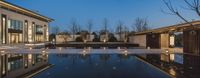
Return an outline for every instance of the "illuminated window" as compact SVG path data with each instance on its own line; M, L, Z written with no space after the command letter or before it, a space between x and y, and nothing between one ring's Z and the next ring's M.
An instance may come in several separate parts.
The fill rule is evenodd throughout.
M18 20L9 19L7 23L8 23L8 27L9 29L22 30L23 28L23 22Z

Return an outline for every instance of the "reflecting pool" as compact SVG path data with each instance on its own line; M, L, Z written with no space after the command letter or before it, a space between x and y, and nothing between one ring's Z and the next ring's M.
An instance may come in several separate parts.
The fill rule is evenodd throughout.
M112 54L102 54L98 55L98 54L93 55L73 54L53 54L49 55L49 63L54 64L55 66L33 77L36 78L63 78L67 77L72 78L114 78L170 78L170 76L166 74L152 66L147 64L134 56L135 55L130 55Z
M33 53L0 53L1 57L0 58L0 78L30 78L28 77L37 78L200 78L200 56L195 55L183 54L168 54L164 53L156 54L150 54L146 53L142 54L127 53L125 52L117 54L117 53L91 53L85 53L88 51L81 50L79 50L83 52L79 53L74 53L70 52L62 53L50 53L42 51L43 52ZM118 51L116 50L111 50L114 51Z

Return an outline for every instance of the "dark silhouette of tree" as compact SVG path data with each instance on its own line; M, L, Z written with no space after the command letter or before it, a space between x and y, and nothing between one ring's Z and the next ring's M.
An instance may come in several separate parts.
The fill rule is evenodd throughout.
M124 34L125 38L124 36L125 40L123 41L128 42L129 36L129 30L127 26L124 26Z
M123 30L124 24L123 25L122 21L119 21L116 28L116 33L119 34L119 41L122 41Z
M115 37L113 33L109 33L109 37L108 42L117 42L117 38Z
M136 18L133 26L134 26L137 32L145 31L150 29L148 25L148 22L146 18L138 18L140 17Z
M90 36L92 32L93 22L92 20L89 20L87 24L89 34L89 38L90 40Z
M192 27L192 23L189 22L181 13L178 9L177 7L174 7L171 1L172 0L163 0L163 1L166 6L168 10L168 12L167 12L163 10L161 11L164 13L172 15L176 15L177 16L185 22L191 25ZM200 16L200 5L199 0L183 0L186 5L187 8L185 9L193 11L199 16Z
M73 36L72 39L73 37L73 41L75 37L74 35L82 30L81 29L81 28L78 24L76 20L77 19L72 19L71 22L71 28L70 29Z
M56 35L53 33L49 35L49 41L54 41L52 40L56 38Z
M94 32L91 34L94 35L94 39L91 41L96 42L100 42L100 38L99 35L98 35Z
M103 21L103 27L104 27L102 32L104 32L106 36L105 37L104 39L107 39L108 31L108 19L106 17Z
M88 31L84 30L83 29L80 33L80 35L83 40L87 40L87 35L90 33Z

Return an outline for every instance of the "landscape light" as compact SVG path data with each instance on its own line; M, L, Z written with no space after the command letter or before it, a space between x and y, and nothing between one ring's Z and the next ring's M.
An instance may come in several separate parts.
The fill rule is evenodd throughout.
M29 47L30 50L32 50L32 47Z
M106 39L104 39L103 42L106 43Z

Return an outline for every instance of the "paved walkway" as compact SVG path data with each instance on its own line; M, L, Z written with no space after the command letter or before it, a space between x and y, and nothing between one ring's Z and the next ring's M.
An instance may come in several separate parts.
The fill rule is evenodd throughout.
M59 48L57 49L13 49L5 50L4 53L56 53L71 54L84 54L82 53L89 54L153 54L168 53L182 53L180 52L168 52L167 50L157 49L67 49Z

